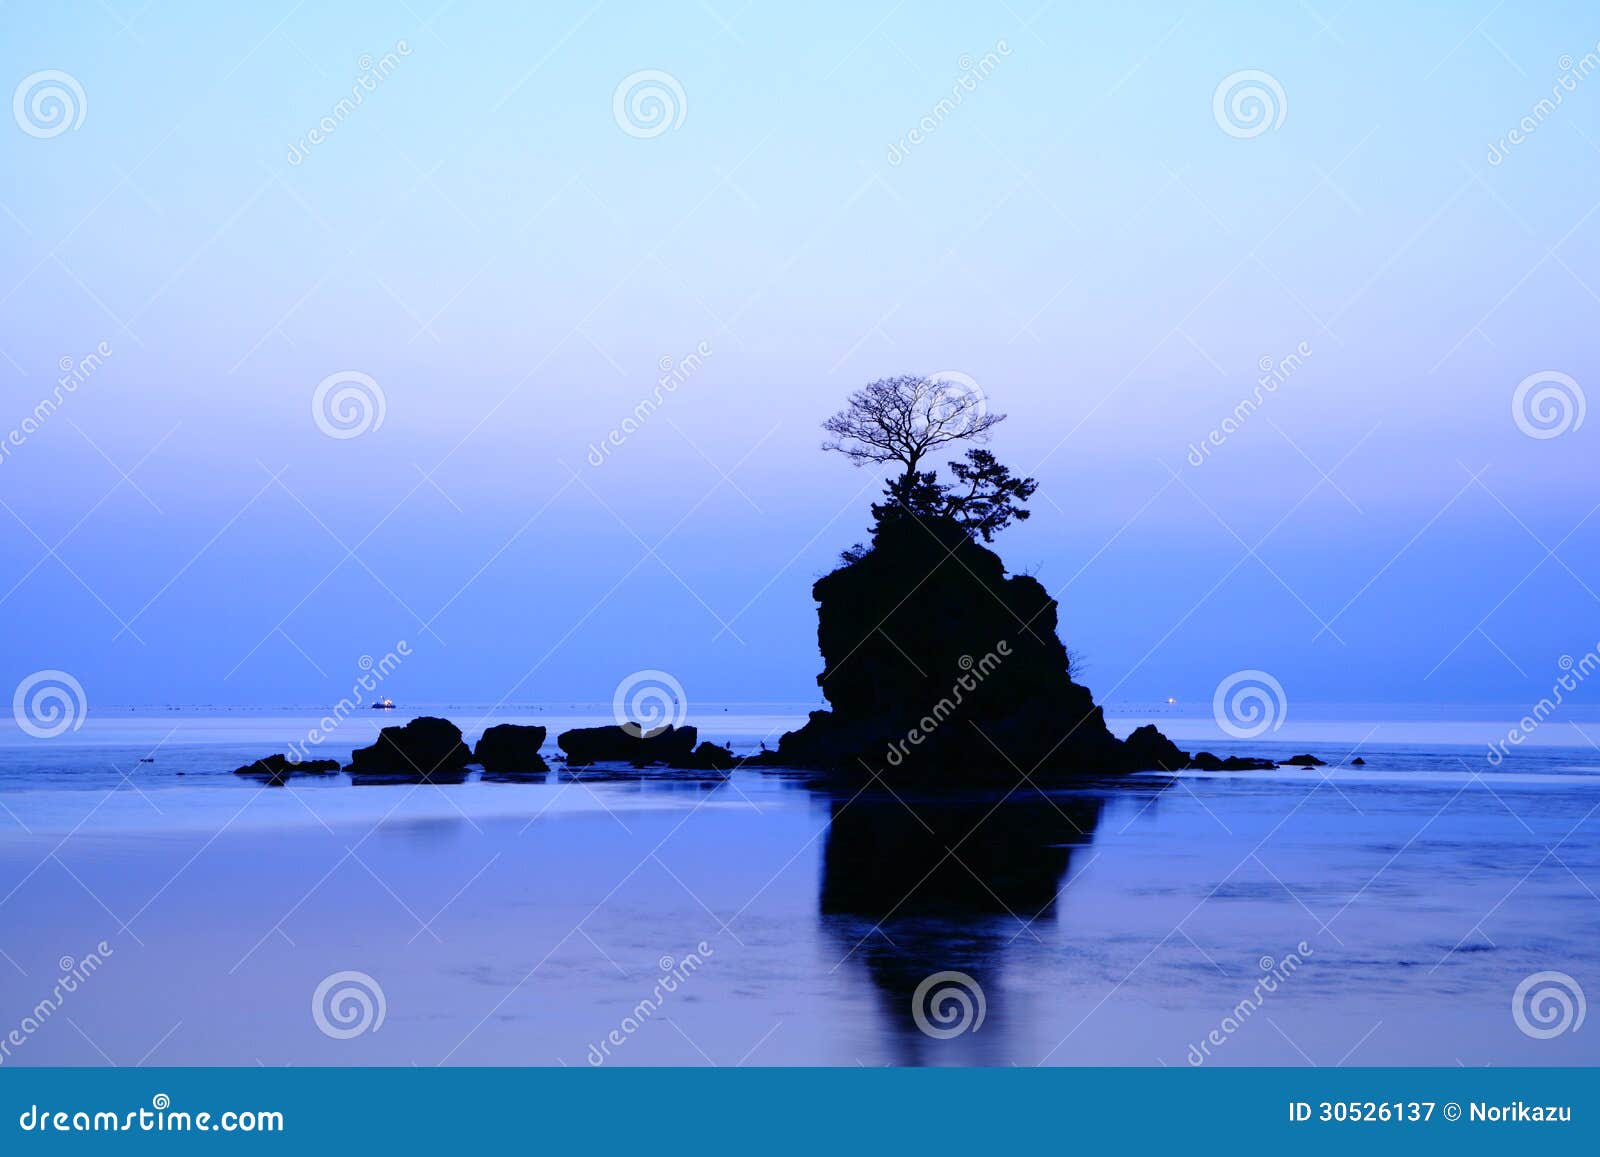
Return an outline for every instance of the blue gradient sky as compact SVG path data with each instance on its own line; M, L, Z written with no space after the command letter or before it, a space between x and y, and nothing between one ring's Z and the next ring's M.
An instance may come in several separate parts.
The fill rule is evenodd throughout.
M1243 667L1272 671L1293 701L1525 702L1600 638L1599 416L1557 438L1528 438L1512 420L1512 390L1531 373L1556 369L1592 388L1600 282L1600 76L1589 76L1498 165L1487 153L1600 38L1592 6L1549 5L1536 15L1490 4L1157 5L972 11L957 5L574 5L252 6L233 12L113 2L5 8L0 80L61 68L83 85L81 127L44 140L0 121L0 426L13 429L53 387L60 359L113 349L93 378L0 463L5 687L40 667L72 671L95 703L317 703L345 693L360 660L408 640L416 653L387 684L398 700L608 700L619 678L642 667L672 671L693 700L811 700L818 666L809 586L864 530L873 477L819 451L818 422L858 385L889 373L960 370L1009 415L992 449L1041 483L1033 520L999 540L1005 558L1058 592L1064 635L1102 698L1207 701L1220 678ZM382 427L344 441L319 432L309 402L319 380L346 368L372 375L387 399ZM650 140L627 135L612 117L616 84L641 68L670 71L687 94L683 124ZM1271 72L1287 98L1283 124L1248 140L1221 131L1211 101L1221 78L1245 68ZM653 387L660 363L704 344L712 356L599 468L585 456ZM1312 356L1199 468L1186 454L1252 390L1260 362L1304 344ZM286 154L352 88L360 64L405 41L410 55L299 165ZM951 92L962 65L1005 42L998 66L898 165L889 149Z

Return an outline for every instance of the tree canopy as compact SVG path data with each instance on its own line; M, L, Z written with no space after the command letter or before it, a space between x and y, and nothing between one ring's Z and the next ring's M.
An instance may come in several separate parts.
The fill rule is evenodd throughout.
M951 377L925 377L912 375L880 379L851 394L847 406L825 421L822 427L832 436L822 448L844 454L857 465L897 462L903 466L905 478L913 475L926 454L940 446L955 441L986 441L991 428L1005 419L1005 415L988 413L981 393L966 383Z
M901 376L878 380L850 395L847 406L822 424L832 438L822 448L844 454L856 465L898 463L905 469L885 485L884 501L872 506L875 534L889 521L900 518L952 523L987 543L1014 520L1026 520L1030 513L1023 505L1038 488L1035 479L1016 476L987 449L968 449L964 458L947 462L952 481L941 481L937 470L918 469L931 450L958 441L987 441L990 430L1006 416L987 412L981 393L958 379ZM865 549L858 547L845 554L847 561L859 558Z

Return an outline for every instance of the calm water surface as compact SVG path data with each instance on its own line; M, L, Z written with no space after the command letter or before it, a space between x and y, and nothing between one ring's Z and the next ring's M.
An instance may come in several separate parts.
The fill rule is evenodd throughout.
M0 1031L29 1022L5 1064L1195 1064L1600 1064L1600 1035L1584 1030L1536 1040L1512 1016L1513 991L1530 974L1555 970L1600 993L1594 946L1600 942L1600 751L1548 741L1490 769L1483 760L1489 717L1437 724L1326 718L1288 740L1212 743L1203 720L1160 720L1189 746L1281 756L1308 749L1335 763L1357 752L1368 766L1221 775L1137 776L1058 791L930 797L826 790L798 775L740 770L730 777L554 771L533 781L354 788L343 775L270 790L228 771L304 735L311 713L139 710L47 743L8 737L0 759ZM367 974L384 995L382 1027L339 1040L320 1031L311 1004L319 982L343 970ZM795 722L795 710L722 711L701 732L749 752ZM60 976L104 941L111 953L41 1023L32 1013ZM600 719L579 706L529 713L555 729ZM396 718L348 720L337 757ZM928 978L950 971L944 1002L915 1000ZM941 1039L940 1011L968 1019L969 1030ZM438 708L473 734L470 708Z

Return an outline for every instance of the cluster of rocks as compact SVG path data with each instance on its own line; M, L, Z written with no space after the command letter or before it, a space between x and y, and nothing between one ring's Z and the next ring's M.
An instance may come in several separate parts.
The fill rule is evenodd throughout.
M324 775L347 771L357 783L408 782L437 783L461 782L472 765L481 767L486 778L519 778L545 775L550 767L541 754L548 730L538 725L500 724L487 728L474 748L468 747L458 726L443 718L423 715L404 724L382 728L376 743L353 751L349 764L342 767L336 759L293 762L284 754L273 754L236 769L234 773L280 787L293 775ZM638 767L661 766L672 769L727 772L738 762L729 747L699 741L695 727L671 726L652 731L614 725L569 730L556 737L569 768L616 762Z

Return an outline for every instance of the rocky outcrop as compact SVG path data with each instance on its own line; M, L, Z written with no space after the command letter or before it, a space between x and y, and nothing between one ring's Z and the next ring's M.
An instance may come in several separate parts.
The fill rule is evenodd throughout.
M729 747L706 741L700 743L691 756L690 767L695 770L726 771L733 769L738 763L738 759Z
M1280 765L1287 766L1318 767L1326 766L1326 762L1311 754L1301 754L1282 761Z
M640 733L638 729L612 726L573 729L559 734L556 742L566 754L569 767L579 768L598 763L625 763L635 766L664 766L671 769L725 772L734 768L739 761L730 748L707 741L696 744L698 733L693 726L669 726L654 732Z
M459 780L473 755L462 739L462 732L456 725L442 718L424 716L412 720L405 725L382 728L376 744L354 751L348 769L353 776L411 779L427 782Z
M1225 758L1219 757L1209 752L1199 752L1194 755L1188 765L1190 769L1204 771L1274 770L1278 765L1272 760L1253 757L1233 756Z
M1187 767L1190 761L1190 756L1164 735L1152 724L1147 724L1135 729L1123 742L1123 762L1129 766L1141 770L1154 770L1175 771Z
M693 726L669 726L650 732L642 732L636 727L608 726L570 729L557 735L557 743L573 766L603 762L620 762L638 764L658 763L686 767L693 758L698 733Z
M879 524L871 550L857 553L812 588L819 607L818 642L826 667L817 680L832 710L813 712L804 727L785 735L765 763L827 769L864 776L909 777L928 785L989 780L1009 783L1064 774L1181 768L1189 758L1152 727L1142 728L1125 743L1113 736L1089 690L1072 679L1069 655L1057 635L1057 603L1042 584L1028 575L1008 575L1000 558L951 522L901 517Z
M272 786L281 786L294 775L325 775L338 773L341 768L337 760L311 760L296 762L289 760L285 754L275 753L235 769L233 774L244 777L260 779Z
M505 773L543 772L549 768L539 753L547 735L547 728L535 725L499 724L486 729L473 750L473 761L479 764L486 773L500 774Z

